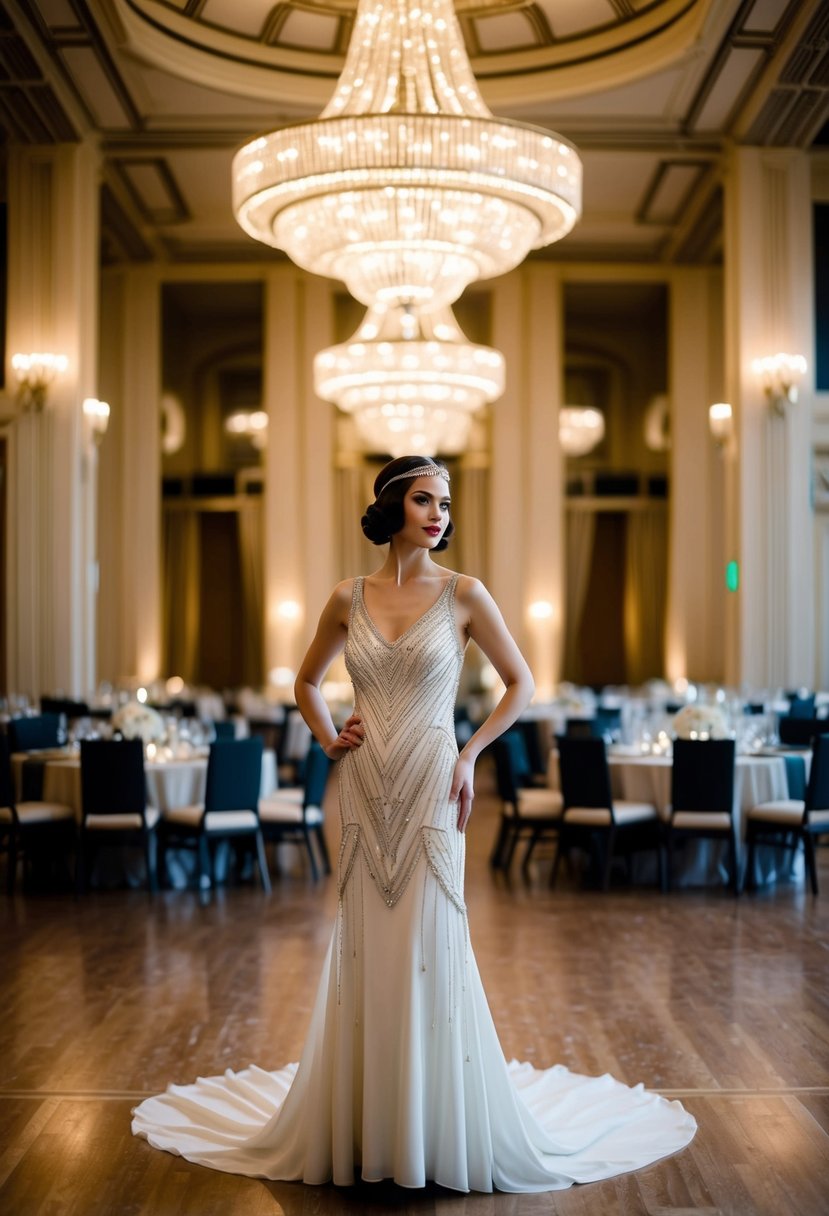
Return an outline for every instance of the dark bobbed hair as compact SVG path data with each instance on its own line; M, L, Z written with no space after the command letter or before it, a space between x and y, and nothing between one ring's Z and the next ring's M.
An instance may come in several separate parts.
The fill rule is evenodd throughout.
M386 464L376 477L374 484L375 502L367 507L361 521L362 529L366 538L376 545L389 543L393 535L401 530L404 524L403 501L415 478L402 477L390 484L391 479L426 465L436 465L438 469L448 473L441 461L416 455L399 457ZM454 534L454 526L451 517L443 534L433 551L440 551L447 548L449 539Z

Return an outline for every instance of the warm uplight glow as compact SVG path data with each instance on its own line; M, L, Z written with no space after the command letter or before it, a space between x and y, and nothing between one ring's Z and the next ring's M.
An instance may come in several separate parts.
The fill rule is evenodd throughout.
M473 412L502 394L504 385L504 360L499 351L467 342L448 306L427 314L396 306L371 308L351 341L322 351L315 357L314 372L316 393L354 416L367 449L399 456L414 450L428 456L455 453L464 449Z
M601 442L605 432L604 416L600 410L584 406L565 406L559 412L559 440L563 451L569 456L580 456L589 453Z
M344 280L353 295L366 304L410 304L431 309L453 302L471 281L503 274L523 261L529 251L559 240L573 227L581 211L581 164L575 149L553 132L493 117L478 93L451 0L360 0L346 62L330 102L317 120L283 128L252 140L235 155L233 166L233 206L238 222L253 238L285 250L298 265L312 272Z
M184 679L178 676L173 676L168 679L165 686L167 694L172 697L178 696L184 690Z
M547 600L538 600L531 603L528 608L528 613L531 619L538 620L547 620L552 618L553 614L553 604Z
M295 675L292 669L284 666L279 666L270 670L269 675L269 683L279 688L287 688L293 686L295 679Z
M296 600L285 600L278 603L276 609L278 617L285 621L294 621L299 619L301 615L301 606Z

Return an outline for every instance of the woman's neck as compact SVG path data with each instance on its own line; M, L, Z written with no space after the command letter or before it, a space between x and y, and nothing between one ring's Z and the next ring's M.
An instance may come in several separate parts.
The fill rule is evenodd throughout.
M434 577L436 567L428 550L407 544L396 543L392 541L387 557L381 568L374 574L377 579L387 579L396 582L398 586L416 579L426 577Z

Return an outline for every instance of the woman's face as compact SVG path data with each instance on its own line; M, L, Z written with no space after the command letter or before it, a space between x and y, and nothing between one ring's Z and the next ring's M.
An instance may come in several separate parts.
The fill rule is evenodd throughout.
M419 477L412 483L403 500L404 524L397 537L414 545L432 550L441 539L449 521L450 499L448 481L444 478L436 475Z

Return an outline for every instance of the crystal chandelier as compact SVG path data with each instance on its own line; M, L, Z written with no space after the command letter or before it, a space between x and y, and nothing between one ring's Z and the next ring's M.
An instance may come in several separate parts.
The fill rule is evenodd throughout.
M575 149L553 132L493 117L480 96L465 50L451 0L359 0L353 35L334 95L318 119L265 134L242 146L233 161L233 206L239 225L255 239L282 249L305 270L343 280L352 294L367 305L419 305L431 311L453 302L470 282L505 273L519 264L531 249L550 244L570 231L580 214L581 164Z
M504 386L504 358L497 350L467 342L448 305L430 313L398 305L372 307L351 341L322 351L315 357L314 374L316 394L354 415L360 434L368 449L398 456L414 450L425 455L454 454L464 449L473 412L502 394Z

